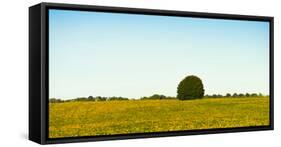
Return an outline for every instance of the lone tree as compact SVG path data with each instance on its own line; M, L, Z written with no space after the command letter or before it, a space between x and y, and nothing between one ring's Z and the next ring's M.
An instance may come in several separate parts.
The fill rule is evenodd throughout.
M180 100L200 99L203 98L204 94L204 91L203 84L200 78L196 77L198 76L190 75L192 76L188 76L180 82L177 88L177 98Z

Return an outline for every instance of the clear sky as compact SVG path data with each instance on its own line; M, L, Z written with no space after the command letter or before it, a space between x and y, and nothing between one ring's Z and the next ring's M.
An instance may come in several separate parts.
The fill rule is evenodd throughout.
M269 94L269 22L214 19L158 16L94 12L63 10L49 10L49 96L63 99L92 96L120 96L134 98L156 94L163 94L169 96L176 96L177 85L184 78L189 75L195 75L201 78L204 84L205 94L246 93L258 93Z

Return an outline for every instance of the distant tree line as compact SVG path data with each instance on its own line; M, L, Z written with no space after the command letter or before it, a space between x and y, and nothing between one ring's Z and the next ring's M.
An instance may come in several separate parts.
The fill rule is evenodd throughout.
M74 99L62 100L63 99L54 98L50 98L49 101L51 103L60 103L65 102L82 101L115 101L132 100L137 100L135 99L131 99L123 97L103 97L99 96L93 97L94 96L91 96L87 97L78 97ZM246 94L241 93L237 94L238 93L234 93L232 94L228 93L224 95L218 94L208 95L208 94L203 97L204 98L240 98L245 97L262 97L267 96L260 93L244 93ZM142 97L138 100L173 100L178 99L175 97L162 95L160 94L155 94L151 96Z
M51 103L60 103L65 101L60 99L54 98L50 98L49 101Z
M203 97L208 98L224 98L229 97L233 98L246 97L263 97L266 96L261 93L256 94L258 93L244 93L246 94L241 93L237 94L239 93L234 93L232 94L228 93L224 95L218 94L208 95L208 94Z
M56 98L50 98L49 101L51 103L58 103L65 102L82 101L114 101L131 100L137 100L135 99L131 99L123 97L103 97L99 96L93 97L94 96L90 96L88 97L79 97L72 99L64 100ZM138 100L157 100L172 99L176 99L176 97L167 96L158 94L153 94L155 95L144 97L142 97Z
M228 93L224 95L218 94L211 94L213 95L203 94L205 93L204 86L202 80L198 77L194 75L191 75L186 77L178 84L177 91L177 96L175 97L162 95L160 94L155 94L151 96L143 97L139 98L139 100L166 100L170 99L189 100L207 98L230 98L259 97L264 97L264 95L260 93L259 94L255 93L238 93L234 93L232 94ZM88 97L80 97L73 99L67 100L63 100L55 98L53 98L49 99L49 102L54 103L66 102L73 101L111 101L132 100L136 100L123 97L103 97L99 96L93 97L94 96L90 96Z
M146 97L141 97L140 100L157 100L172 99L176 99L176 97L167 96L163 95L155 94L154 95Z
M94 96L90 96L88 97L78 97L74 99L64 100L59 99L55 98L53 98L49 99L49 102L54 103L66 102L79 101L110 101L119 100L117 101L124 100L129 100L129 98L121 97L103 97L99 96L93 97Z

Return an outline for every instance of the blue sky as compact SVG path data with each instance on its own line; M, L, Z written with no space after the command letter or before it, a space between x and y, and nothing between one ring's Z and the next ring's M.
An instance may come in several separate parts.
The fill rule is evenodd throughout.
M94 12L63 10L57 10L51 9L49 12L49 96L63 99L92 96L120 96L134 98L156 94L162 94L170 96L176 96L176 91L178 83L184 78L189 75L195 75L201 78L203 82L206 94L245 93L269 93L269 22L212 19L158 16L125 14Z

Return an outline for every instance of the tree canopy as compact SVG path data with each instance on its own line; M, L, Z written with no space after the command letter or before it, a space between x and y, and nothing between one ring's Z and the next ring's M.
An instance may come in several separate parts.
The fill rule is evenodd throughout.
M179 84L177 88L177 98L181 100L198 99L199 99L203 98L204 94L204 89L203 84L200 78L196 76L192 75L190 76L188 76L182 80Z

